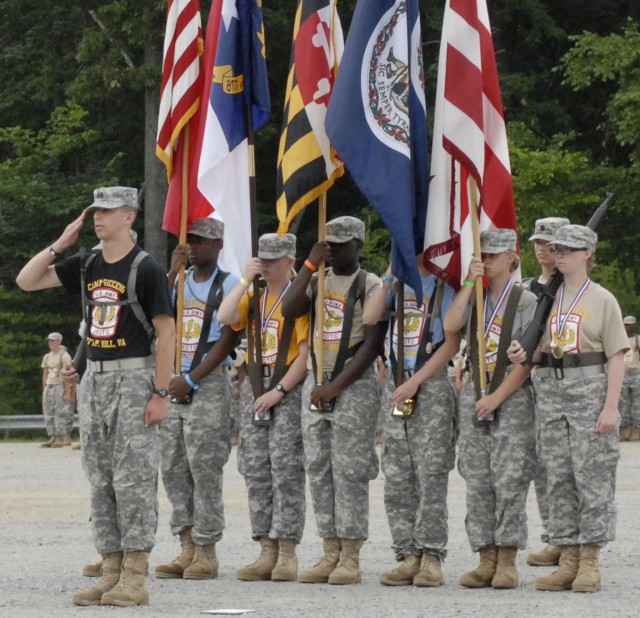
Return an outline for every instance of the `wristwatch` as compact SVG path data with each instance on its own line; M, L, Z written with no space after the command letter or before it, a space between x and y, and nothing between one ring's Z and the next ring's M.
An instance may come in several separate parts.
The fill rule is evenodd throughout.
M284 395L288 394L288 392L281 383L279 383L275 386L275 390L276 390Z
M159 388L153 388L153 393L163 398L165 398L169 395L169 391L166 389L162 388L158 389Z

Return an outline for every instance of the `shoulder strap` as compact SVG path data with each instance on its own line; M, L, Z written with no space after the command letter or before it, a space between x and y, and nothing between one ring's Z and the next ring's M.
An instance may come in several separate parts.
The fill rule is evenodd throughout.
M193 370L201 363L202 359L211 347L208 341L208 337L214 312L218 310L224 296L223 283L229 273L219 269L211 285L207 299L202 325L201 331L196 350L190 366L189 371ZM187 276L192 273L188 272Z
M149 338L152 339L155 337L155 330L153 326L147 319L142 307L138 301L136 288L138 268L140 264L149 254L142 249L135 257L130 268L127 286L128 301L134 314L145 330Z

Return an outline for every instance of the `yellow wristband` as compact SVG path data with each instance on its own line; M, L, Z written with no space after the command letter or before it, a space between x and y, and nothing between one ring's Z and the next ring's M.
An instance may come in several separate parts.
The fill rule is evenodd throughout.
M249 288L251 284L250 282L243 277L240 278L240 282L245 288Z
M475 282L467 280L463 280L463 285L469 287L474 288L476 284L475 283Z

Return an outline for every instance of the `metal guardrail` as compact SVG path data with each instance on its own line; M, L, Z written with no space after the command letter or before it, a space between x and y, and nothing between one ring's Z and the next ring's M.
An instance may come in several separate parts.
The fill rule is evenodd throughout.
M40 430L45 430L44 416L40 415L6 415L4 416L0 416L0 434L9 431ZM77 412L74 416L73 428L79 428L79 418Z

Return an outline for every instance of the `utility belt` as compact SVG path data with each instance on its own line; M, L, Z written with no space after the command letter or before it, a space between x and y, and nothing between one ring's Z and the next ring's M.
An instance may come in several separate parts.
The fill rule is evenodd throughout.
M640 375L640 367L635 367L631 368L625 368L625 373L628 375Z
M154 355L146 357L136 357L113 360L99 360L97 361L87 360L87 368L94 373L102 373L114 371L153 368L156 366Z
M605 365L607 358L604 352L591 352L579 354L568 354L558 358L548 353L543 354L541 361L536 368L535 373L538 378L573 379L593 376L605 373L606 370Z

